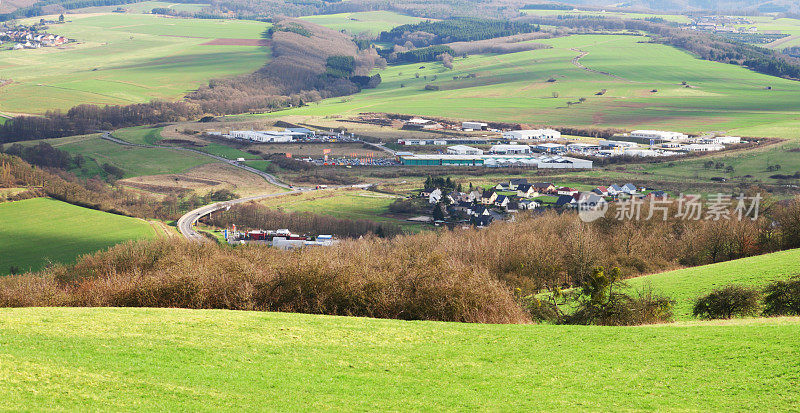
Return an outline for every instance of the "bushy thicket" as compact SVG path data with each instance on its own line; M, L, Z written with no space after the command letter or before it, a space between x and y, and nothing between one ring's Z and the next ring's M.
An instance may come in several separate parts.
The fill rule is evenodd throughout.
M0 151L9 155L18 156L30 164L38 166L62 169L66 170L83 166L85 162L85 158L80 154L73 155L66 151L60 150L45 142L41 142L33 146L24 146L20 144L13 144L6 148L0 147Z
M77 264L49 269L39 274L11 276L0 280L0 306L61 305L161 306L165 307L220 308L287 311L397 318L479 322L528 322L532 316L520 304L518 297L577 286L586 296L602 298L583 302L575 318L586 323L627 324L639 319L650 323L669 318L668 300L652 293L627 298L615 295L612 286L619 278L675 268L685 261L701 264L765 252L781 247L773 242L785 239L782 223L762 218L756 221L683 221L679 220L619 221L611 217L587 224L573 214L546 213L538 216L522 214L512 223L495 223L487 230L470 229L402 235L389 239L374 237L345 241L336 246L287 252L256 246L236 248L214 245L199 246L177 241L141 242L117 246L108 251L82 258ZM616 268L613 276L600 283L597 268Z
M753 288L732 285L717 289L708 294L697 299L693 308L693 316L708 319L729 319L735 316L749 316L754 315L758 312L759 306L759 291Z
M800 315L800 276L795 276L788 280L775 281L767 285L764 289L764 296L763 300L764 306L763 314L767 316L796 316Z
M235 224L239 230L254 229L274 229L287 228L299 233L312 235L329 234L334 235L339 238L355 238L367 235L374 235L380 237L392 237L403 233L402 228L396 224L376 222L367 220L358 220L344 219L307 212L299 212L289 213L276 210L254 203L234 205L230 210L214 214L206 222L218 227L229 228Z

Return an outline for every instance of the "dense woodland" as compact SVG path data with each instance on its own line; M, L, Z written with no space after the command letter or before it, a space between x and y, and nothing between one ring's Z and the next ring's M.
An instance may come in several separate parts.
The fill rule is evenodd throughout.
M504 20L494 20L478 18L458 18L439 21L425 21L418 23L398 26L387 32L382 32L379 36L380 42L388 42L400 45L404 45L409 42L416 47L420 47L455 42L482 40L519 34L536 32L540 31L540 27L529 23Z

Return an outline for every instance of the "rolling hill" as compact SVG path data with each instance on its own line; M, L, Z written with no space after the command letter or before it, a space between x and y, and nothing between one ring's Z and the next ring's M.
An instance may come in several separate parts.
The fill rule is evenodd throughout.
M128 240L155 238L157 233L150 224L142 220L84 208L47 198L36 198L20 201L0 203L0 275L9 274L11 265L22 271L38 270L50 263L66 263L74 261L78 256L100 250Z
M101 410L357 410L535 410L539 411L614 410L790 410L800 403L795 387L800 368L793 360L800 358L800 319L796 318L615 328L523 325L491 325L404 321L278 313L205 310L77 308L0 309L1 370L0 407L5 410L51 408Z

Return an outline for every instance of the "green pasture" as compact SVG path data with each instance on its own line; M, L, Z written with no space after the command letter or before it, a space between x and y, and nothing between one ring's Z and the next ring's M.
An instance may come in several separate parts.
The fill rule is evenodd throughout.
M787 279L792 276L800 275L800 249L794 249L780 252L745 258L737 260L655 274L634 278L627 281L631 289L640 289L644 287L652 287L654 291L676 301L674 313L677 320L687 320L692 318L692 307L696 298L718 288L733 284L757 287L761 287L771 281Z
M261 201L264 204L288 212L309 212L317 214L329 215L338 218L357 220L366 220L378 222L388 222L398 224L409 230L416 230L420 229L420 224L399 219L388 216L389 212L388 206L395 200L397 196L361 190L357 191L347 190L326 190L322 191L314 191L295 196L282 197L278 199Z
M20 201L0 203L0 276L8 274L11 266L17 266L21 271L38 270L50 263L66 263L74 261L80 255L94 252L128 240L154 238L156 234L153 228L145 221L76 206L48 198L36 198Z
M120 7L126 9L128 13L150 13L153 8L165 8L181 12L198 12L210 6L209 4L193 3L174 3L159 1L145 1L135 3L107 6L101 6L89 7L71 10L70 14L64 15L68 21L72 18L71 14L102 13L110 13Z
M414 24L427 19L409 16L387 11L371 11L367 12L359 12L324 15L304 16L302 19L312 23L339 31L344 30L354 34L365 33L372 35L376 35L383 31L387 31L397 26L408 24Z
M67 109L78 104L125 104L145 102L154 99L177 99L211 79L250 73L266 63L269 58L269 49L259 46L220 46L203 44L218 38L258 39L269 24L251 21L187 19L172 19L151 15L110 13L98 15L70 15L68 23L51 27L51 32L78 40L63 48L45 48L34 50L0 51L0 70L3 78L10 79L14 82L3 87L3 98L0 102L0 111L15 113L41 113L51 109Z
M161 134L163 127L139 126L141 127L134 127L115 130L112 134L115 138L136 144L149 145L156 145L163 137Z
M0 408L4 410L194 410L239 411L252 409L290 411L454 411L788 411L800 404L800 394L796 391L800 354L800 320L794 318L631 327L610 327L467 324L240 311L113 308L22 308L0 310L1 369Z
M104 175L101 168L103 164L108 163L125 170L125 177L175 173L181 173L193 167L214 162L214 160L203 155L186 151L155 148L145 148L126 146L111 142L94 135L43 140L60 149L75 154L79 153L85 157L87 162L83 169L75 172L82 176ZM124 135L130 138L144 139L146 138L130 130ZM147 129L145 128L137 128L138 133Z
M392 66L379 72L383 81L380 86L348 98L333 98L304 107L272 113L266 116L305 115L321 116L350 115L372 111L402 113L476 120L519 122L535 125L570 125L590 127L654 128L690 132L717 131L754 136L800 137L795 127L800 123L800 83L756 73L741 67L698 59L687 53L666 45L647 43L648 37L619 35L575 35L561 38L540 40L553 48L500 55L478 55L455 59L455 70L447 70L439 63L423 63ZM590 53L579 61L587 67L616 76L586 71L572 64L580 50ZM439 91L423 90L429 84L439 86ZM576 102L585 97L586 102L569 106L566 102ZM476 78L462 78L474 73ZM605 95L596 95L605 88Z

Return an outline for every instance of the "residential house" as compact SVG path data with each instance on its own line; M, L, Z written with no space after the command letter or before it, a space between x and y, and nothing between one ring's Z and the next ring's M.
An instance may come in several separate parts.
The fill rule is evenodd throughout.
M517 196L521 198L530 198L535 197L539 195L533 186L529 184L522 184L517 187Z
M436 189L430 192L428 196L428 202L431 204L435 204L439 203L442 199L442 193L441 189L437 188Z
M660 190L656 190L651 192L646 196L650 198L665 199L669 197L668 193L664 191Z
M481 203L485 205L489 205L493 204L496 200L498 196L498 195L495 191L491 190L485 190L481 196Z
M510 201L508 197L504 195L501 195L497 196L494 202L495 207L496 206L505 208L509 203Z
M622 186L622 192L627 194L629 195L633 195L637 193L638 189L636 186L630 183L628 183Z
M518 178L516 179L511 179L509 182L509 189L513 191L517 189L519 185L529 184L528 183L527 179L523 178Z
M519 205L518 209L521 210L530 210L535 209L541 206L538 202L531 200L523 200L518 203Z
M589 192L581 194L577 202L578 206L581 210L586 210L595 209L602 206L608 202L605 199L605 198L592 192Z
M541 183L536 183L530 184L533 186L534 190L541 194L554 194L557 192L556 188L552 183L540 182Z
M610 196L608 187L602 186L598 186L598 187L592 190L591 192L601 196Z
M467 196L469 202L480 202L482 198L482 194L481 192L477 190L472 190Z
M574 197L569 195L560 195L556 201L555 206L558 207L568 206L573 204L577 202L576 201Z
M572 196L578 193L579 192L577 189L569 187L562 187L557 189L557 194L560 195L567 195Z
M611 196L616 196L624 192L621 186L614 184L612 184L612 185L608 187L608 195Z

